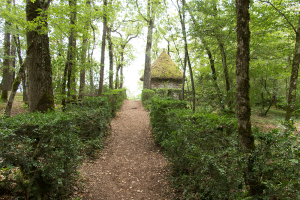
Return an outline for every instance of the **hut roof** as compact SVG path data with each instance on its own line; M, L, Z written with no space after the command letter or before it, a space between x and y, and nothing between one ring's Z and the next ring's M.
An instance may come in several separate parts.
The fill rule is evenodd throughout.
M180 70L178 66L174 63L169 55L168 55L164 50L152 64L151 67L151 79L169 79L182 80L183 74L182 70ZM143 76L139 79L143 81L144 77L144 75L141 75Z

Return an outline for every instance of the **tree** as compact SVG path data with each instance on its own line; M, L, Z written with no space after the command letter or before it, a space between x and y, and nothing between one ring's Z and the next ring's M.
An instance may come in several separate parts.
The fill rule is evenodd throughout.
M141 13L139 3L138 5L138 0L136 0L136 5L138 9L138 11L141 17L146 21L147 25L147 39L145 55L145 63L144 72L143 89L151 89L151 55L152 41L152 37L154 25L155 18L157 13L159 1L155 0L147 0L147 6L146 4L147 10L146 8L147 12L146 17Z
M101 95L103 88L104 75L104 71L105 53L106 40L107 28L107 17L108 13L107 4L107 0L103 0L103 28L102 39L101 54L101 58L100 67L101 65L100 73L100 77L99 86L98 95Z
M48 110L54 110L54 100L52 82L52 73L51 60L49 48L49 39L47 31L47 10L50 4L50 1L42 2L41 0L37 0L33 2L30 0L26 0L26 18L29 23L34 23L37 21L42 20L32 29L28 30L26 34L27 38L27 56L28 82L28 95L29 111L31 112L38 111L45 112Z
M4 44L4 53L3 70L2 90L1 96L1 100L3 101L7 101L9 88L10 88L11 81L10 76L10 45L10 37L11 35L9 29L10 24L6 19L5 23ZM11 0L8 0L7 3L8 5L11 4Z
M236 68L236 113L238 121L238 133L241 145L245 152L248 156L248 160L247 167L245 170L245 182L249 190L249 195L254 196L260 194L263 190L263 189L254 174L253 170L254 160L254 155L252 155L255 148L254 139L251 129L251 122L250 120L251 112L249 94L249 90L250 86L249 81L249 73L250 51L250 31L249 26L250 16L249 12L250 0L236 0L236 8L237 22L236 26L237 38Z

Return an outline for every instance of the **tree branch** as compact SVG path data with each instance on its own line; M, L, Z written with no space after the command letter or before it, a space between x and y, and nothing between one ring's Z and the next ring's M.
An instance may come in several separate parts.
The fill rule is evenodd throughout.
M140 11L139 5L138 4L138 0L136 0L136 4L138 12L143 19L147 22L149 23L149 20L143 16L141 12Z
M291 26L295 33L297 33L296 29L295 28L285 15L278 9L270 2L268 1L258 0L265 3L267 3L273 7L276 11L284 17L290 26Z

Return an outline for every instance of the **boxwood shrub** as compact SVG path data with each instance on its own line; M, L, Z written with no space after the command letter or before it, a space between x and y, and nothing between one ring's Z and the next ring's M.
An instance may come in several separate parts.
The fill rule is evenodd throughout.
M67 105L65 112L31 113L27 113L11 118L2 118L0 121L0 139L1 143L0 148L0 194L8 194L17 199L67 199L78 176L77 170L81 163L84 155L93 155L97 149L102 147L103 138L108 132L108 125L112 116L110 105L106 97L100 96L101 97L86 98L79 104ZM116 102L122 101L123 97Z
M184 106L182 102L168 99L154 98L151 105L150 120L153 130L153 134L156 142L163 147L165 153L171 162L172 170L171 178L173 185L182 195L182 199L300 199L300 152L298 135L292 130L273 130L267 133L262 132L255 128L253 130L256 146L255 150L252 154L244 154L239 142L237 131L237 121L235 117L205 112L204 108L202 112L193 113L190 109L179 109ZM249 161L250 155L253 162L254 160L253 173L262 186L260 194L250 197L248 193L244 178L244 173Z

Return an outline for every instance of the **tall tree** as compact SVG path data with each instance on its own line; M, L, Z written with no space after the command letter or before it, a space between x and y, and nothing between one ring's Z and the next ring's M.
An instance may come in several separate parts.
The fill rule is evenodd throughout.
M238 121L238 133L241 145L247 155L249 156L247 166L244 173L245 175L245 182L249 191L249 195L252 196L258 195L263 189L259 183L257 177L255 177L253 169L254 161L254 155L252 154L255 148L254 137L251 131L251 120L250 122L251 112L249 94L249 90L250 86L249 81L249 73L250 51L250 31L249 26L250 16L249 12L250 0L236 0L236 10L237 22L236 26L237 38L236 68L236 113Z
M71 95L71 83L76 84L73 80L74 78L75 80L76 54L76 42L75 29L77 10L76 12L77 0L69 0L70 16L70 31L68 40L68 47L67 58L64 71L62 87L62 93L64 97L66 93L66 81L67 83L67 90L68 88L67 96L70 97ZM65 96L62 100L62 105L65 106ZM74 94L75 94L75 89L73 90ZM77 87L74 85L73 88Z
M10 41L10 37L11 35L9 29L10 24L6 19L4 30L5 28L4 39L4 52L3 71L2 87L1 100L3 101L7 101L8 97L8 93L10 86L11 82L10 75L10 62L11 64L10 57L10 45L11 47ZM8 7L11 3L11 0L8 0L7 3Z
M101 54L101 58L100 67L101 65L100 73L100 77L99 86L98 95L102 95L101 94L103 90L104 74L105 52L106 41L107 27L107 16L108 14L107 3L108 5L107 0L103 0L103 28L102 39Z
M47 10L50 4L50 1L46 1L36 0L34 2L30 0L26 0L26 18L29 23L34 23L40 21L36 27L32 30L28 30L26 34L27 38L27 56L28 82L28 96L29 110L30 112L39 111L43 112L54 109L54 100L52 82L52 71L50 54L49 47L49 39L47 31L48 26L47 19Z
M178 11L179 13L182 30L182 34L183 36L185 53L184 62L184 70L186 69L186 65L188 62L190 76L192 89L193 101L192 99L193 105L192 107L194 112L195 112L195 88L194 83L193 72L190 60L189 52L188 49L187 36L185 24L186 23L185 21L186 3L186 1L185 0L181 0L182 7L181 5L180 7L178 0L177 1Z
M80 78L79 96L82 100L83 96L82 93L83 93L85 89L85 85L86 67L86 60L88 45L88 37L89 29L91 21L90 20L90 16L89 16L84 20L86 20L83 34L82 39L81 57L81 61ZM91 5L91 1L89 0L87 0L86 3L86 5L89 9L90 10Z
M147 0L147 13L145 17L141 12L140 9L138 2L138 0L136 0L136 5L138 9L138 11L141 17L146 21L147 25L147 39L145 57L144 77L143 84L143 89L151 89L151 57L152 39L153 31L155 18L156 16L157 4L160 3L155 0Z

